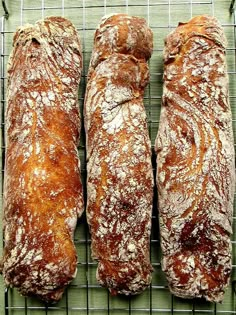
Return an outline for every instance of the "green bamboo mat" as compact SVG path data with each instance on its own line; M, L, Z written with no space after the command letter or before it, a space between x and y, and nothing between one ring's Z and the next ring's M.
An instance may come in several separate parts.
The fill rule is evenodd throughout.
M144 101L147 113L151 140L153 145L157 133L159 118L162 90L162 61L163 39L172 29L176 27L179 21L185 21L195 15L204 14L215 15L221 22L228 40L227 60L230 84L229 88L233 119L234 131L236 140L236 37L235 14L229 11L231 0L109 0L13 0L5 0L9 11L9 19L1 18L1 107L3 113L5 105L6 79L6 67L9 54L11 50L13 34L17 27L22 24L34 22L47 16L56 15L62 15L71 20L77 28L82 41L84 62L83 74L79 91L80 104L82 109L86 84L86 78L92 47L94 31L101 17L106 14L119 12L144 17L152 28L154 35L154 53L149 63L150 69L150 84L146 89ZM5 290L1 275L0 279L0 315L70 315L74 314L85 315L143 315L147 314L164 315L176 314L183 315L196 314L200 315L207 314L236 314L236 285L234 286L236 279L236 209L234 212L232 244L233 244L233 270L230 284L222 304L216 304L198 300L186 300L174 297L169 293L165 277L161 270L160 263L161 254L159 240L156 201L154 204L151 250L151 258L154 269L151 287L140 295L131 298L122 296L114 297L110 296L106 289L102 288L97 284L95 275L96 271L96 262L92 261L90 253L90 238L86 223L85 215L79 220L75 235L75 239L79 260L77 277L67 289L62 299L58 304L51 306L47 305L33 298L25 298L20 296L17 291L13 289ZM85 140L83 131L79 150L82 166L82 177L85 185ZM0 221L0 256L2 252L2 230ZM4 154L4 142L2 142L2 157ZM0 16L4 13L1 7ZM4 127L3 120L0 128Z

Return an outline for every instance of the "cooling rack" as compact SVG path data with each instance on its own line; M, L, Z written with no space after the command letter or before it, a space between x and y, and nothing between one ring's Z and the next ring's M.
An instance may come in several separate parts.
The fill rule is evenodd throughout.
M154 53L149 63L150 71L150 82L146 90L144 100L148 120L149 132L153 147L158 128L162 90L162 63L163 38L181 21L185 21L198 14L208 14L216 16L221 22L228 40L227 59L228 66L230 99L233 116L233 123L235 138L236 140L236 35L235 0L109 0L17 0L13 1L2 0L1 37L1 136L2 183L4 176L4 156L5 152L4 133L4 112L6 101L6 90L7 84L6 71L9 54L11 50L13 34L18 26L27 23L33 23L37 20L52 15L61 15L70 19L78 30L83 46L83 73L79 91L79 99L82 112L86 83L86 76L90 59L95 28L103 15L118 12L141 16L145 18L152 29L154 34ZM74 314L85 315L142 315L151 314L155 315L176 314L182 315L194 314L198 315L211 314L236 314L236 206L234 210L232 243L233 251L233 269L230 284L222 304L211 303L201 300L186 300L174 297L169 292L165 277L161 270L160 261L161 256L157 216L157 207L156 198L154 198L151 243L151 259L154 269L152 282L149 288L139 296L129 297L113 297L103 288L96 283L96 262L92 261L90 253L90 237L86 221L85 215L79 220L75 235L75 242L79 259L77 276L69 286L60 302L55 305L47 305L33 298L22 298L15 289L4 289L2 279L0 283L0 314L9 315L70 315ZM83 184L86 180L85 161L85 135L82 127L82 135L79 147L79 152L81 160ZM155 173L155 157L153 153L153 165ZM2 251L2 242L0 238L0 254Z

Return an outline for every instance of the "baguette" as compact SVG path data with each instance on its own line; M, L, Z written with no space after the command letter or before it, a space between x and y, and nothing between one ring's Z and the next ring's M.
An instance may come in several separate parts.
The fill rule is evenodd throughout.
M78 217L82 214L83 208L82 186L80 176L80 165L77 148L80 130L80 117L77 98L77 92L82 66L82 58L80 41L76 30L69 20L60 17L50 17L33 25L27 25L19 28L14 36L14 46L8 63L8 85L6 119L6 139L7 143L4 188L4 230L5 244L2 265L2 273L7 286L16 287L22 295L34 295L47 302L55 302L60 299L67 284L75 277L77 268L77 257L75 247L73 243L73 236Z
M155 145L157 156L157 178L160 222L161 244L163 253L162 268L166 275L171 292L177 296L185 298L202 297L209 301L216 302L222 301L225 290L229 282L231 267L231 243L233 203L235 180L234 145L231 114L228 91L228 79L226 65L226 39L222 28L214 17L206 16L196 16L186 23L182 23L171 33L166 37L164 53L164 82L162 104L159 129Z
M153 192L153 179L151 159L151 146L147 128L146 115L143 103L144 89L149 80L147 61L152 52L152 33L143 19L122 14L116 14L111 16L103 18L95 34L94 45L89 70L84 112L86 136L87 156L87 218L90 229L92 242L91 249L93 258L98 260L97 279L101 285L108 288L112 295L121 294L138 294L150 284L152 268L150 262L150 254L149 250Z

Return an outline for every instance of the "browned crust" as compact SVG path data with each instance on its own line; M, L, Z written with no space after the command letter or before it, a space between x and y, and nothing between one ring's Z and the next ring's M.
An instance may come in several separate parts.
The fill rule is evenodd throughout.
M18 29L14 37L14 46L8 63L8 94L6 116L6 138L7 144L4 189L4 230L5 244L3 262L3 274L6 285L16 287L22 295L35 295L48 302L54 302L60 299L66 286L74 277L76 273L77 258L73 239L73 235L77 220L83 210L82 185L81 186L79 160L76 146L78 142L80 129L80 121L77 98L77 91L80 78L82 63L81 47L77 32L72 24L66 19L59 17L51 17L32 25L27 25Z
M178 296L186 298L203 297L210 301L220 302L223 298L224 292L229 282L231 267L231 244L230 239L232 219L234 187L235 182L234 147L231 112L228 95L228 81L225 56L226 40L221 27L215 18L207 16L198 16L186 23L182 23L166 38L164 54L165 65L164 70L164 83L160 124L155 146L157 154L157 178L159 201L161 243L163 252L162 267L166 274L171 292Z
M92 246L92 257L98 260L97 279L100 284L108 288L112 294L136 294L141 292L150 284L152 268L150 262L149 252L153 188L153 176L152 172L150 142L147 129L146 116L143 101L144 89L149 80L149 73L146 61L150 56L152 51L152 34L143 19L120 14L103 18L95 34L94 47L91 59L87 86L84 112L87 142L87 192L88 196L87 209L87 217L91 232Z

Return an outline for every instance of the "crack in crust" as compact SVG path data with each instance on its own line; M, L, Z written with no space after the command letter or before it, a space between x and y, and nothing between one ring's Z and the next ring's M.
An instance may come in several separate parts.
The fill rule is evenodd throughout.
M33 25L27 25L18 29L14 36L14 47L9 59L8 68L8 98L6 114L6 128L7 140L6 163L4 187L4 230L5 244L2 271L6 285L16 287L22 295L35 295L48 302L54 302L60 299L66 286L75 276L76 272L77 258L73 240L73 236L78 217L83 211L82 187L80 177L80 164L76 146L79 140L80 126L80 120L77 96L77 91L81 73L82 63L81 45L75 28L68 20L60 17L50 17Z
M153 178L151 160L151 146L147 129L146 116L143 101L144 89L149 80L147 61L152 52L152 33L143 19L122 14L118 14L103 18L95 34L94 47L90 64L84 110L87 145L87 219L90 227L92 243L91 249L93 258L98 259L97 279L100 284L108 288L112 294L136 294L141 292L150 284L152 268L150 262L149 252L153 189Z
M157 154L157 178L159 201L161 244L163 253L162 268L166 274L171 292L178 296L186 298L203 297L210 301L222 301L225 289L228 285L231 269L231 243L233 202L235 178L234 153L234 146L231 113L228 94L228 80L225 54L226 40L221 27L215 18L206 16L198 16L186 23L181 23L178 28L167 36L164 51L164 83L160 124L155 146Z

